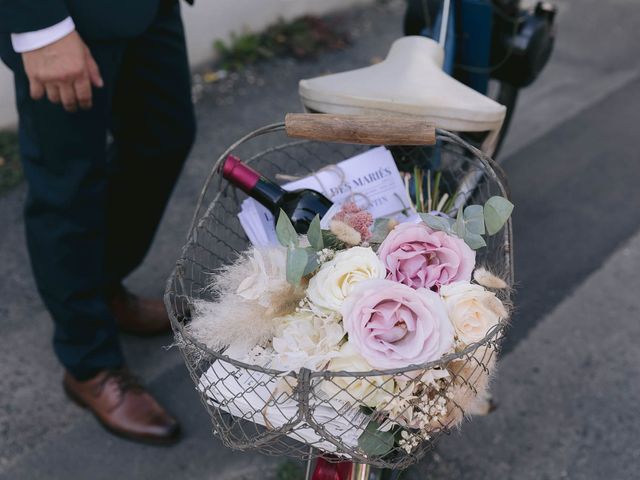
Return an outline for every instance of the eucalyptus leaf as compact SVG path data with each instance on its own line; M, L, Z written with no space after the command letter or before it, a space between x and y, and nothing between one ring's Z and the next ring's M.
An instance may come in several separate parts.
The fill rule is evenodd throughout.
M288 282L294 285L299 285L302 277L303 277L308 261L308 256L307 251L303 248L289 248L287 254L287 262L286 277Z
M470 205L465 208L463 214L466 230L472 234L481 235L485 234L485 229L484 210L482 205Z
M392 450L394 446L394 434L390 431L383 432L377 429L381 426L375 421L371 419L364 431L358 439L358 446L369 456L380 456L384 455Z
M483 247L487 245L482 235L473 233L467 229L463 238L465 242L471 249L476 250Z
M303 277L315 271L319 264L318 255L316 251L313 247L309 247L304 249L307 255L307 262L305 268L303 272Z
M505 224L513 211L514 205L502 196L493 196L487 200L484 206L484 218L488 235L495 235Z
M307 237L311 246L317 251L321 251L324 247L324 243L320 223L320 219L319 215L316 215L310 224L309 228L307 232Z
M438 231L443 231L448 233L452 233L452 227L454 223L454 220L450 218L438 216L426 213L420 213L419 215L426 224L431 228Z
M452 231L460 238L464 238L466 234L466 226L464 220L463 212L461 208L458 211L457 217L452 227Z
M372 236L369 242L372 243L382 243L389 233L390 232L389 223L390 218L377 218L374 222L372 232Z
M299 242L298 235L293 226L289 218L286 213L281 209L276 224L276 231L277 237L280 243L284 246L290 248L298 246Z
M323 242L326 248L340 249L344 245L331 231L327 230L322 230Z

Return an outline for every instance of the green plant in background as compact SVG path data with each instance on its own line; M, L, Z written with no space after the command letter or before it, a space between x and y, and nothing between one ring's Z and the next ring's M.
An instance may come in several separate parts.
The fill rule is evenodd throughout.
M274 55L263 44L261 35L249 32L238 35L232 32L229 46L223 40L216 40L214 46L221 58L223 68L230 70L238 70L261 59L269 58Z
M275 480L301 480L304 476L304 472L300 465L289 461L288 461L281 464L276 471Z
M219 39L213 44L220 57L223 68L233 70L239 70L258 61L276 56L286 56L302 59L313 57L322 51L344 49L348 43L347 35L336 30L334 26L319 17L309 16L303 16L289 22L280 19L274 24L268 27L261 33L256 33L247 31L241 34L232 34L229 43Z
M323 51L344 49L349 44L347 35L336 30L334 26L319 17L311 16L304 16L289 22L281 20L267 28L263 34L263 40L266 46L277 55L284 56L291 56L298 59L303 59L313 57Z
M17 133L13 131L0 131L0 193L3 193L19 183L23 179L23 174L19 158L19 150Z

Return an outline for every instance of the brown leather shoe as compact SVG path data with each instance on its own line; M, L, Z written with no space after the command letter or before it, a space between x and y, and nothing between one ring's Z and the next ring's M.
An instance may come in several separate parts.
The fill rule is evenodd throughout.
M116 290L111 298L110 305L111 310L115 317L119 328L126 333L143 336L148 336L160 334L170 331L171 329L170 321L164 304L162 300L145 298L137 296L122 288Z
M149 444L166 445L174 443L180 438L180 428L178 422L166 412L126 369L119 370L104 370L90 380L81 382L76 380L66 372L63 379L63 387L68 396L80 406L89 409L103 426L112 433L125 438Z

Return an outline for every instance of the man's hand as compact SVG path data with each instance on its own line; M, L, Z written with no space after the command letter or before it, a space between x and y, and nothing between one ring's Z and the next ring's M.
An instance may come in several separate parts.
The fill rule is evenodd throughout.
M92 86L103 87L103 82L98 67L89 50L78 34L74 31L57 41L39 49L28 52L22 53L24 67L30 83L30 93L32 98L36 100L40 99L46 94L49 100L54 103L61 103L68 112L75 112L79 107L83 109L90 109L92 105Z

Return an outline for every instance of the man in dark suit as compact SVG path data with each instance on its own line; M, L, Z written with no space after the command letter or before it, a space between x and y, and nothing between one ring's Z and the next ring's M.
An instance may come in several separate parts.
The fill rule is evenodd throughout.
M25 209L25 224L33 272L42 297L55 322L54 350L65 369L63 387L72 399L92 411L105 428L121 436L151 443L171 443L179 437L179 425L127 371L118 338L118 329L141 335L165 332L170 325L161 300L142 299L125 290L121 281L143 261L176 179L193 142L195 128L185 41L178 0L0 0L0 57L14 71L22 161L29 188Z

